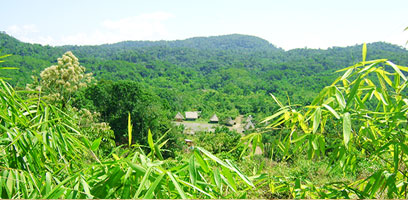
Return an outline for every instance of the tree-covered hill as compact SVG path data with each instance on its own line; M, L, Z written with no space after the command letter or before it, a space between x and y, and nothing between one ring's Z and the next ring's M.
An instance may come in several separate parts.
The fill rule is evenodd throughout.
M361 56L361 45L346 47L335 47L325 50L304 48L285 51L258 37L237 34L211 37L199 37L174 41L127 41L118 43L93 46L61 46L55 47L24 43L4 33L0 33L0 48L3 53L14 54L3 66L17 66L20 70L10 71L0 76L11 78L10 83L21 87L33 80L29 77L33 75L38 76L43 69L53 64L60 55L67 51L72 51L86 68L88 72L92 72L97 79L114 80L130 80L137 81L145 87L154 92L164 100L169 110L173 112L194 109L203 111L204 116L210 115L215 112L225 115L247 114L252 113L262 116L266 113L270 113L275 107L267 94L272 93L284 100L290 98L292 102L301 103L308 103L322 87L331 83L337 75L334 71L358 62ZM402 48L388 43L378 42L368 44L368 59L387 58L396 63L403 65L408 65L408 52Z

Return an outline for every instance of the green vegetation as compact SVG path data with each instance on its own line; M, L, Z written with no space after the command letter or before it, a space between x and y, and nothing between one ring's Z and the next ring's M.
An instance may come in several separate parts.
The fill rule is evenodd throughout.
M278 108L268 94L272 93L284 102L290 97L291 101L301 104L309 104L321 89L332 82L337 76L334 71L357 63L360 57L361 45L342 48L334 47L327 50L305 49L298 49L287 51L277 48L261 38L242 35L231 35L202 38L192 38L187 40L150 42L138 41L131 41L99 46L70 46L54 47L23 43L5 34L0 34L0 46L4 54L14 54L7 61L7 66L19 67L19 70L7 71L12 86L23 87L28 83L32 83L31 76L38 76L42 70L56 63L56 59L69 50L77 57L83 66L98 80L109 80L113 81L126 80L136 81L144 89L159 96L166 110L170 110L171 114L189 110L201 110L204 118L208 118L215 113L221 118L252 114L259 121ZM367 45L369 50L367 59L387 58L401 65L408 65L407 51L397 46L379 42Z
M136 198L322 198L407 198L407 123L408 101L406 89L408 67L403 67L408 63L407 50L383 43L325 50L300 49L289 51L279 49L259 38L240 35L199 38L169 42L125 42L108 45L79 47L75 46L52 47L22 43L4 34L0 34L0 46L4 49L0 61L2 76L12 78L0 82L0 198L97 198L102 199L119 198L123 199ZM256 115L257 128L242 134L221 126L213 132L198 132L194 135L184 135L181 127L175 127L171 122L174 114L186 110L201 110L204 122L215 112L222 120L239 115ZM192 139L193 147L187 145L184 139ZM94 81L84 68L93 71ZM17 70L8 70L16 66L22 66ZM30 80L29 75L40 76Z

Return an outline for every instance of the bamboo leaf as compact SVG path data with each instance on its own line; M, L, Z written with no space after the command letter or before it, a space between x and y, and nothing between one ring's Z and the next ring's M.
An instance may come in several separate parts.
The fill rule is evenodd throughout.
M284 110L280 110L280 111L276 113L271 116L265 118L261 123L264 123L273 119L287 112L288 110L286 109L282 109Z
M333 108L326 104L323 104L324 107L329 111L338 119L340 119L340 116L338 114Z
M149 190L148 190L143 198L144 199L153 199L153 193L154 191L157 187L164 176L166 174L162 173L164 174L159 175L158 179L157 177L156 179L153 183L153 184L149 186Z
M319 127L321 119L321 108L319 107L315 110L314 114L313 123L313 133L314 135L317 131Z
M399 145L398 143L394 143L394 153L393 151L394 155L394 173L398 173L399 163Z
M407 81L407 79L403 73L399 70L398 66L393 63L389 61L386 61L386 63L392 67L401 77L402 78L406 81Z
M140 183L139 182L139 186L133 198L134 199L140 198L139 197L139 196L144 188L148 186L147 182L152 170L152 167L149 167L143 177Z
M129 147L131 147L132 141L132 131L131 116L129 111L128 113L128 143Z
M272 94L270 93L271 96L276 103L282 108L284 107L282 103Z
M150 128L148 131L148 143L151 150L153 153L155 151L153 139L153 138Z
M343 135L344 143L346 147L347 148L348 148L348 144L350 140L351 134L351 124L350 113L346 112L345 114L344 112L343 121Z
M51 174L48 172L46 172L45 180L46 178L45 186L45 190L46 194L49 194L52 188L50 187L52 187L51 178Z
M99 137L99 138L92 142L92 143L91 147L92 151L96 151L98 149L102 139L102 137Z
M360 85L361 79L361 75L359 75L359 76L355 82L348 96L346 107L346 108L350 106L352 102L352 100L357 92L358 89Z
M218 187L220 192L222 191L221 178L220 173L218 169L214 169L213 173L215 184L216 182L217 189Z
M197 184L196 183L197 178L197 174L195 164L195 158L194 160L195 156L193 155L190 156L189 164L189 168L190 180L193 185Z
M91 195L89 186L86 181L82 178L81 179L81 183L83 187L84 191L84 192L87 196L88 199L92 199L93 197L93 195Z
M176 189L180 195L182 199L187 199L187 197L183 190L182 190L180 186L171 172L167 172L167 173L174 185Z
M346 106L346 101L345 103L344 97L338 89L336 87L335 93L336 99L341 109L344 110Z
M238 167L229 160L227 158L226 162L230 165L230 169L236 173L237 173L239 177L243 180L250 186L255 187L251 181L238 169Z
M362 58L363 64L364 64L366 60L367 48L366 43L364 43L362 49Z
M348 78L351 73L352 73L354 69L352 68L351 68L347 70L341 78L340 80L343 80Z
M228 165L220 159L211 153L204 149L199 147L196 147L198 150L202 152L208 157L219 164L225 167L230 168L230 166Z
M189 186L196 190L197 190L203 194L204 194L211 198L211 199L215 199L215 197L201 189L196 186L189 183L185 181L181 180L180 181L181 183L185 185Z
M194 152L194 155L201 167L204 171L204 172L208 173L209 171L208 165L205 160L204 160L200 154L196 149Z

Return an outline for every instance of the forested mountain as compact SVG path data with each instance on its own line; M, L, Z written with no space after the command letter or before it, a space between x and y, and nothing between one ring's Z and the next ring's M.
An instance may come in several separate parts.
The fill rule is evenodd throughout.
M20 70L10 71L0 76L11 78L10 83L21 87L32 81L31 76L38 75L45 68L55 63L57 58L67 51L72 51L79 59L82 65L98 79L113 80L131 80L139 82L142 86L152 91L162 98L167 108L173 112L193 109L203 111L204 117L216 112L222 115L255 114L262 117L266 113L271 113L275 106L267 94L272 93L282 99L289 99L295 103L308 103L323 86L330 84L338 75L334 71L353 64L359 61L361 57L361 45L346 47L335 47L325 50L304 48L285 51L258 37L237 34L211 37L200 37L183 40L171 41L128 41L112 44L93 46L61 46L55 47L24 43L4 33L0 33L0 48L3 54L14 54L2 66L17 66ZM408 65L408 55L405 49L388 43L379 42L368 44L368 59L386 58L402 65Z
M101 199L204 199L291 198L295 199L406 198L408 185L407 165L408 157L407 118L408 108L407 89L408 55L404 48L382 42L321 50L305 48L285 51L257 37L241 35L231 35L173 41L131 41L95 46L65 46L55 47L24 43L1 32L0 37L0 74L10 80L0 79L0 150L0 198L9 199L21 198L70 199L96 198ZM202 118L193 122L184 122L179 126L171 122L175 113L188 110L202 111ZM205 121L214 113L221 119L214 131L198 131L192 135L185 133L187 125L211 125ZM255 115L255 118L238 116L232 130L222 125L223 121L239 115ZM235 127L242 127L244 120L253 126L241 133ZM6 67L20 67L16 71ZM266 123L258 123L261 118Z

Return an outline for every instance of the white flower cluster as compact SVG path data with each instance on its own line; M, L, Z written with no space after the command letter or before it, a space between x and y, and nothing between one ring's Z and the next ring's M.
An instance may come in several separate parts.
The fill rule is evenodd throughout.
M68 51L60 58L58 58L58 64L47 68L42 71L40 75L41 79L40 83L42 91L50 95L49 98L57 98L52 100L68 101L74 91L87 86L93 79L93 78L91 73L85 74L85 69L82 65L81 67L77 57L74 56L72 52ZM60 95L53 95L58 94Z

